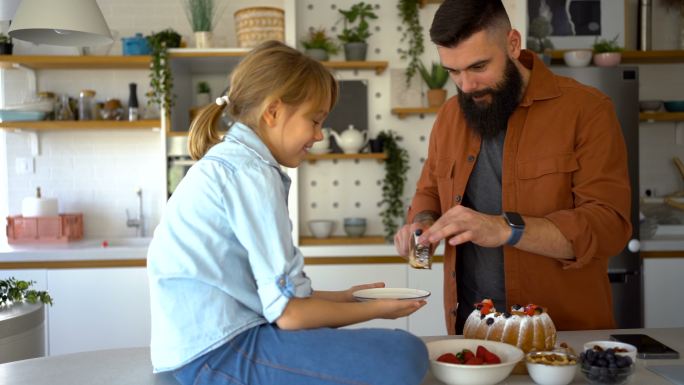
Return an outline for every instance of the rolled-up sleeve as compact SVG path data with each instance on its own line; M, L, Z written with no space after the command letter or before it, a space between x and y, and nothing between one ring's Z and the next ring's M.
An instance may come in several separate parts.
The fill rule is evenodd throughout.
M282 313L291 297L307 297L311 295L311 282L303 271L304 259L299 249L294 246L291 233L292 229L287 209L287 188L283 180L283 175L272 166L258 164L255 162L234 173L235 183L239 188L226 191L228 217L238 240L247 251L250 265L262 306L263 316L269 322L274 322Z
M579 168L573 175L573 193L575 204L575 209L557 211L549 214L545 217L553 222L568 240L572 243L575 254L575 261L564 262L565 268L579 268L589 263L594 258L608 258L619 253L625 246L631 234L630 209L630 186L625 142L613 107L609 100L605 99L592 110L587 112L579 126L576 151Z

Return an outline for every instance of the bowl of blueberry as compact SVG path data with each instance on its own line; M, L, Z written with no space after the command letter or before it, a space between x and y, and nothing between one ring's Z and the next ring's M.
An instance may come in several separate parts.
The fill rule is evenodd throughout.
M588 349L580 354L580 368L583 375L590 384L598 384L621 385L626 383L633 374L635 369L635 365L631 357L617 354L613 348L602 350Z

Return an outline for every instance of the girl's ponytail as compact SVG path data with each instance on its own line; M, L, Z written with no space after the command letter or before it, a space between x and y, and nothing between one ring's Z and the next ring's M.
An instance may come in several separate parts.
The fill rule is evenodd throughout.
M220 97L224 102L220 104L216 103L211 103L200 110L193 120L190 126L188 145L189 153L193 160L198 160L214 145L222 141L222 134L217 130L218 121L226 105L224 98L227 99L227 97Z

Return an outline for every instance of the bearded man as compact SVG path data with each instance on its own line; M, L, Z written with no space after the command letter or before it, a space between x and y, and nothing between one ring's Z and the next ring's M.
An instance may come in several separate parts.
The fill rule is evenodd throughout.
M445 239L444 274L444 305L447 331L461 335L464 323L475 304L490 297L499 311L508 311L511 305L534 303L545 307L559 330L603 329L614 327L610 286L607 273L608 259L623 249L631 234L630 211L630 187L625 143L611 100L599 91L568 78L556 76L531 52L521 49L521 34L513 28L500 0L445 0L437 11L430 30L431 40L436 44L441 62L458 88L458 95L448 100L439 112L431 133L428 153L407 218L407 224L394 235L398 254L406 256L411 232L419 228L423 230L418 242L433 247Z

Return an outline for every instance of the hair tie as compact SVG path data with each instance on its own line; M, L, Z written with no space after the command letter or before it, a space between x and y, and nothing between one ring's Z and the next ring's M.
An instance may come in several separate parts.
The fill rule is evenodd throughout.
M217 105L221 106L225 104L231 104L227 95L223 95L225 96L218 97L215 102Z

